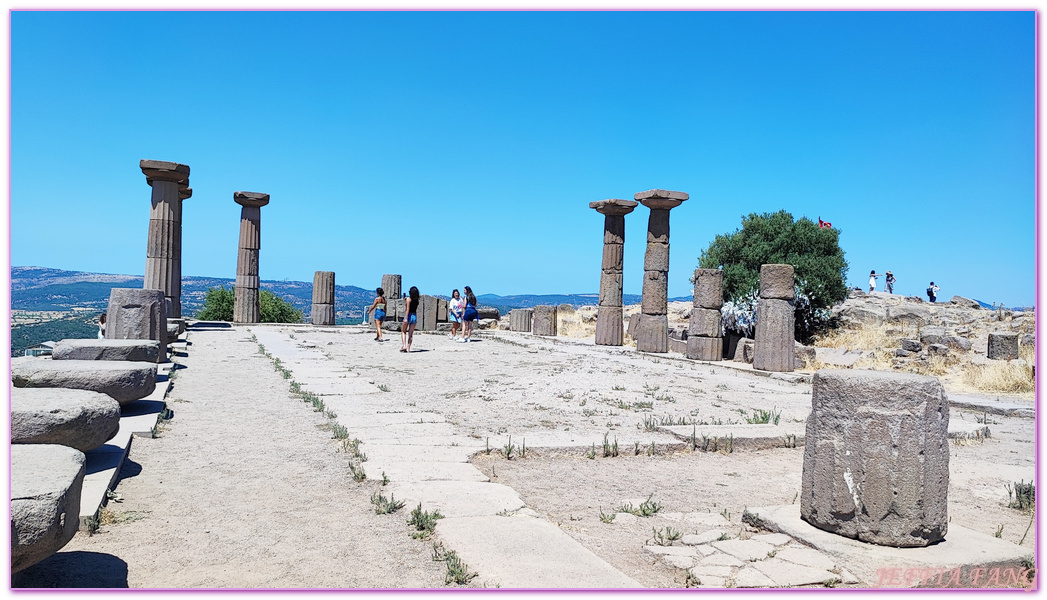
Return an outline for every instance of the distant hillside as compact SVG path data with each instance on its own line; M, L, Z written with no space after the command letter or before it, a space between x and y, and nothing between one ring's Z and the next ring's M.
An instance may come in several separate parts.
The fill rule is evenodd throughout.
M485 294L476 296L481 305L498 308L503 315L513 308L528 308L538 305L550 305L569 304L576 307L597 305L599 300L598 294L511 295L507 296L501 296L493 294ZM623 305L640 304L642 296L634 294L623 294ZM669 301L692 301L692 296L669 298Z

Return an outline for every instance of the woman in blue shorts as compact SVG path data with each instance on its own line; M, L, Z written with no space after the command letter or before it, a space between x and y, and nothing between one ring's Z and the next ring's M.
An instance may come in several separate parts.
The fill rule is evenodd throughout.
M374 318L376 325L376 334L375 341L384 341L382 338L382 325L386 315L385 311L386 301L383 288L379 287L376 290L376 297L371 307L366 311L369 313L374 310Z
M410 352L411 345L413 341L413 335L417 322L417 318L416 314L420 299L419 290L413 285L409 290L409 295L406 301L406 313L401 330L402 344L401 352Z
M451 332L448 337L455 340L459 328L461 324L464 310L464 303L460 296L458 289L454 289L451 296L448 306L448 315L451 322Z
M478 313L476 308L477 302L476 298L469 286L465 286L465 308L463 316L464 323L463 332L463 339L459 340L464 343L469 342L474 322L478 320Z

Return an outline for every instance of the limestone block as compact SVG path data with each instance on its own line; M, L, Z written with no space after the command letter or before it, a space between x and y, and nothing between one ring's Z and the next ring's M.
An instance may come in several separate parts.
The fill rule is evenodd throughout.
M121 361L55 360L29 358L25 359L12 359L11 378L14 388L67 388L93 391L107 394L123 406L154 392L158 366L154 363Z
M66 339L58 342L53 351L52 360L84 360L158 362L159 348L159 342L155 340L115 339Z
M722 306L723 302L722 293L722 283L723 277L722 270L718 269L703 269L699 268L694 271L694 296L693 303L694 307L719 310Z
M437 298L437 312L436 319L438 323L444 322L448 322L448 301L442 298Z
M794 307L792 301L777 299L761 299L758 304L753 365L755 369L779 372L792 372L795 367L794 344L795 339L794 324Z
M659 315L641 314L637 322L635 337L637 344L637 350L645 352L664 353L668 351L668 331L667 316L663 314Z
M500 313L498 309L493 307L477 307L478 319L493 319L497 321L501 317Z
M577 312L574 306L570 304L566 303L562 303L557 306L557 311L558 315L573 314Z
M532 309L512 309L510 312L510 330L518 332L530 332L532 329Z
M310 320L313 326L331 326L335 325L335 308L333 304L321 304L313 303L311 309L311 316Z
M902 349L908 352L918 352L922 351L923 347L922 343L916 340L912 339L900 339Z
M437 322L437 297L429 295L421 295L420 300L418 313L418 330L423 331L435 331Z
M734 356L733 361L738 362L744 362L749 364L753 364L755 345L754 340L746 338L743 338L738 342Z
M644 271L657 271L668 272L669 268L669 243L648 243L646 249L644 263Z
M650 213L648 225L647 240L648 243L669 244L669 210L657 209L652 209Z
M703 337L694 335L690 335L686 341L686 357L692 359L706 361L718 361L722 360L723 354L723 337Z
M794 269L792 265L782 264L763 264L760 269L760 281L759 298L764 299L794 300Z
M1018 358L1018 334L1009 332L992 332L988 334L987 357L994 360L1010 360Z
M638 328L638 323L641 315L637 313L630 316L627 325L627 332L630 337L635 339Z
M899 306L890 306L886 307L886 317L888 321L893 324L901 324L921 326L932 319L931 308L926 305L913 306L907 303Z
M54 554L73 538L79 527L80 498L85 471L85 458L82 452L65 446L45 444L17 445L11 445L11 519L11 572L16 573Z
M398 299L401 297L402 289L401 283L403 278L398 274L383 274L381 282L381 286L385 293L385 297L389 299Z
M940 343L941 339L947 334L943 327L925 327L920 330L920 342L926 345Z
M387 302L387 321L391 320L394 321L401 320L406 314L406 300L403 298L398 298L390 302ZM392 309L391 314L389 309ZM387 298L389 298L387 293Z
M172 322L169 320L167 320L165 334L167 343L173 342L178 339L179 331L179 326L177 322Z
M555 306L543 305L533 306L532 319L532 332L536 335L549 336L553 336L557 335L557 314Z
M945 356L949 353L949 349L946 345L942 344L930 344L927 348L928 354L934 356Z
M158 361L166 360L166 304L163 290L150 289L112 288L107 311L106 339L135 339L156 340L159 344Z
M813 379L812 411L807 421L800 506L802 519L818 528L871 543L899 547L925 546L944 539L948 527L947 498L949 480L948 403L945 391L936 378L919 375L865 370L818 370Z
M689 320L687 332L689 336L714 337L722 337L722 318L720 310L716 309L693 308Z
M952 349L962 351L969 351L972 347L972 342L966 338L956 335L948 335L941 338L940 343Z
M602 271L610 271L621 272L623 268L623 258L624 244L604 244L601 267Z
M106 394L84 390L53 388L12 388L11 393L11 444L57 444L71 447L83 452L97 448L115 436L118 430L121 412L119 403Z
M622 307L623 272L611 272L605 271L601 273L599 296L599 306L607 306Z
M595 341L596 345L619 346L623 344L624 325L623 324L623 312L621 307L603 306L598 307Z
M335 273L327 271L315 271L314 276L312 295L312 304L329 304L333 305L335 302Z
M650 315L665 315L667 311L667 273L660 271L645 271L643 280L641 306L641 312Z

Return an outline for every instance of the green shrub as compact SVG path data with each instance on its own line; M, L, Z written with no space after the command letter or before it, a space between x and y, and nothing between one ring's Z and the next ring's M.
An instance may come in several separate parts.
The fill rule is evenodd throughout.
M234 289L226 289L222 286L207 289L205 295L203 305L195 317L201 320L216 321L232 321L233 317L234 301Z
M234 289L218 286L207 290L202 308L198 311L196 318L203 320L222 321L232 321L235 299ZM288 302L282 299L269 290L261 290L259 294L260 316L260 323L300 323L303 319L303 312L296 309Z
M260 321L263 323L299 323L303 321L303 315L302 311L296 309L288 302L282 299L272 292L268 290L261 290L259 295L260 313Z

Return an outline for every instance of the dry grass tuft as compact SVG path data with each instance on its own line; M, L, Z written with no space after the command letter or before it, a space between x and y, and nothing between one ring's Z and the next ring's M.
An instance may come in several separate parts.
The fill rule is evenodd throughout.
M993 361L989 364L983 365L971 365L963 371L961 381L964 386L981 391L1022 394L1035 392L1035 382L1033 374L1033 367L1035 359L1035 351L1032 345L1020 348L1019 357L1025 364L1009 361Z
M896 348L898 339L904 337L917 337L915 327L898 333L899 328L895 326L879 325L866 325L856 329L845 328L835 329L817 340L814 345L819 347L838 348L866 351L871 350L876 351Z
M577 338L595 337L596 325L595 320L588 322L578 310L572 313L557 312L557 335L562 337Z

